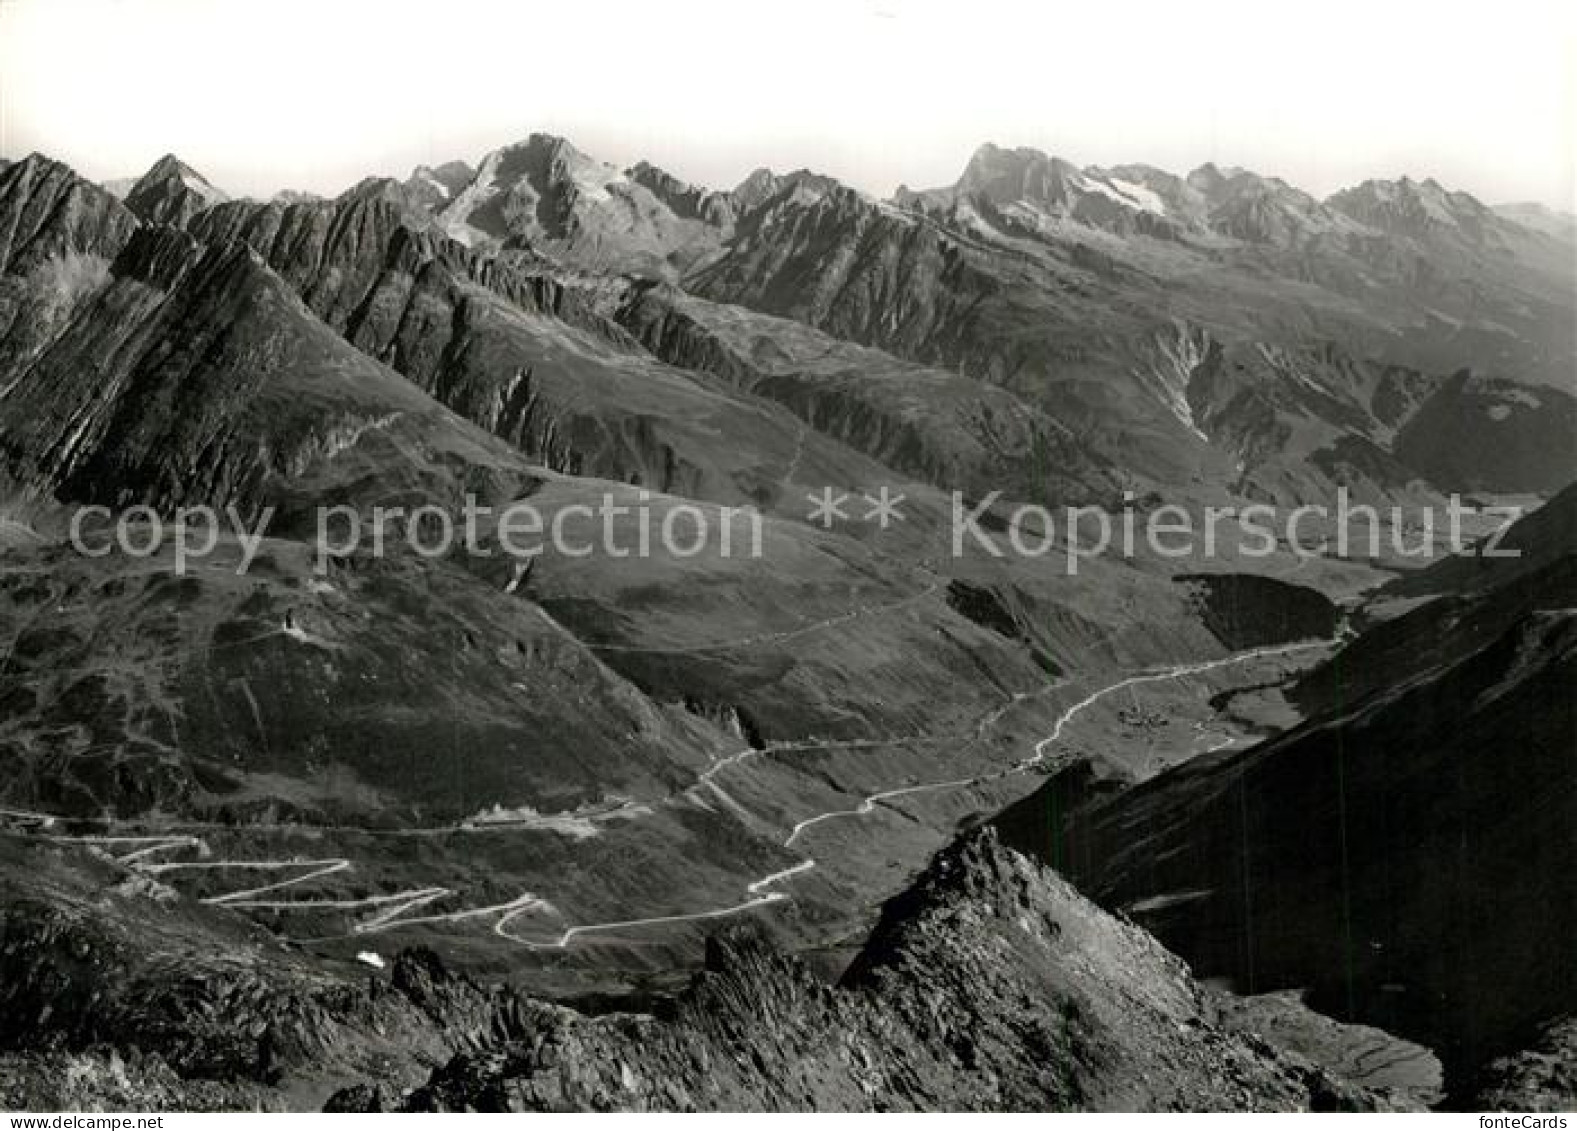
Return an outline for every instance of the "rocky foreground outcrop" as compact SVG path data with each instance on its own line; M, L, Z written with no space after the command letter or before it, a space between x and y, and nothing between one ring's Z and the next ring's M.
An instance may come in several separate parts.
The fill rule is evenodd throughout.
M70 168L37 153L0 170L0 272L21 276L60 256L81 255L112 259L137 225L137 217L108 192L80 178Z
M428 1110L662 1109L1256 1109L1367 1108L1404 1103L1399 1096L1365 1091L1226 1023L1184 965L1143 932L1098 910L1052 873L1039 869L982 830L944 851L911 889L894 901L840 983L831 986L742 924L712 940L705 968L682 993L647 1012L591 1016L452 974L431 951L407 952L385 974L361 972L282 945L236 916L188 900L76 848L5 844L6 916L0 955L0 1104L10 1107L302 1107Z

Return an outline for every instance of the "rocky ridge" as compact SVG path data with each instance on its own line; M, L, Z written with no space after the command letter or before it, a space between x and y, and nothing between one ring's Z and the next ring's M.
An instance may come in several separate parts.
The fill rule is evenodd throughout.
M183 1107L277 1106L314 1095L333 1110L470 1110L1007 1109L1366 1109L1409 1106L1406 1097L1359 1089L1250 1033L1227 1028L1185 967L1140 930L1097 911L1064 882L1003 848L985 831L943 852L907 893L889 905L877 929L841 982L831 986L744 927L726 931L710 943L705 969L677 996L646 1010L589 1015L454 976L431 952L406 953L384 974L358 974L285 951L223 911L152 906L182 898L114 881L113 868L60 848L37 854L25 891L10 890L4 961L7 1015L29 1020L5 1034L0 1080L6 1099L47 1105L178 1098ZM103 993L86 998L82 974L91 968Z

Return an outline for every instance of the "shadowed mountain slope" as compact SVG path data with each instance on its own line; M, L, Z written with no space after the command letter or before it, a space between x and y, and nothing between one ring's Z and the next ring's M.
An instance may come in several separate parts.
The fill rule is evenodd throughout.
M1206 756L1121 794L1090 799L1063 814L1055 784L1017 808L1028 840L1106 906L1123 909L1205 973L1222 975L1249 992L1288 986L1313 988L1317 1006L1335 1015L1382 1026L1436 1048L1456 1082L1489 1057L1518 1046L1536 1022L1572 1009L1577 993L1568 951L1577 870L1577 722L1569 692L1577 667L1577 604L1571 556L1537 573L1463 600L1433 603L1358 637L1310 682L1325 711L1307 724L1251 749ZM1528 908L1539 908L1539 929L1527 928Z

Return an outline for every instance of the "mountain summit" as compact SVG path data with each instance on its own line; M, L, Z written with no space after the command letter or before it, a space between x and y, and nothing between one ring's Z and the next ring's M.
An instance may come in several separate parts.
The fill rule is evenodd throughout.
M977 149L954 186L922 192L899 191L894 203L923 211L956 216L966 221L975 215L1046 233L1070 222L1123 235L1141 234L1174 239L1180 227L1163 197L1146 184L1093 168L1082 170L1067 160L1027 147L1005 149L988 142Z
M1420 181L1404 176L1396 181L1371 180L1332 195L1327 203L1333 208L1372 228L1392 234L1427 240L1447 232L1478 244L1495 235L1497 228L1511 224L1467 192L1447 190L1431 177Z
M169 153L154 164L133 186L125 197L125 205L141 219L147 222L182 226L197 213L210 206L228 199L227 195L174 155Z

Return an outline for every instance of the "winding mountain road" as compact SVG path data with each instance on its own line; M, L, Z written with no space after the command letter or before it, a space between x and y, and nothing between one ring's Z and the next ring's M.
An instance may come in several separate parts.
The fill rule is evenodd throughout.
M1106 697L1137 685L1175 680L1278 655L1286 655L1327 646L1328 641L1312 641L1253 650L1211 661L1179 665L1160 671L1131 676L1102 687L1064 710L1055 721L1051 733L1036 743L1031 756L1011 768L984 775L906 786L869 795L853 808L825 812L805 819L794 825L782 845L789 848L808 830L829 821L869 815L879 806L902 797L976 785L1023 773L1044 765L1048 749L1059 740L1072 720ZM765 890L810 873L818 867L815 858L806 858L791 866L752 881L745 890L751 899L730 906L710 908L695 912L572 926L549 942L524 939L512 934L506 936L533 949L564 949L576 938L656 925L709 920L733 915L788 898L783 892ZM744 752L713 767L708 781L715 780L716 771L739 763L747 753L765 753L769 751ZM988 717L992 722L1032 693L1023 693Z
M203 898L203 902L232 908L282 911L379 909L375 914L352 925L351 935L366 935L409 926L449 924L497 915L493 933L535 951L564 951L577 939L668 924L708 921L732 916L790 898L776 887L816 871L818 861L809 857L747 883L743 902L689 912L565 926L557 935L546 939L522 937L508 928L526 914L555 914L552 903L529 892L507 902L426 915L409 914L458 893L446 887L429 887L352 899L272 899L274 894L354 868L349 858L301 860L151 861L147 858L179 851L210 852L207 842L189 834L62 836L46 833L53 841L105 847L131 847L115 856L119 862L151 876L182 870L226 870L293 873L280 880ZM1326 647L1332 642L1320 640L1249 650L1211 661L1184 664L1129 676L1095 690L1061 712L1049 733L1035 743L1030 755L1011 767L986 774L897 787L868 795L852 807L815 814L796 822L781 844L790 849L810 831L829 822L864 817L899 798L971 787L1044 768L1050 751L1078 716L1109 696L1136 686L1177 680L1257 660ZM927 740L905 736L897 739L791 743L744 750L713 763L688 791L715 785L719 775L755 757L796 750L889 745ZM1055 689L1053 684L1036 692L1019 692L984 716L974 729L977 738L1017 705ZM64 819L29 811L0 810L0 814L43 831ZM442 831L469 831L463 826L451 826ZM1234 740L1230 737L1211 749L1218 749Z

